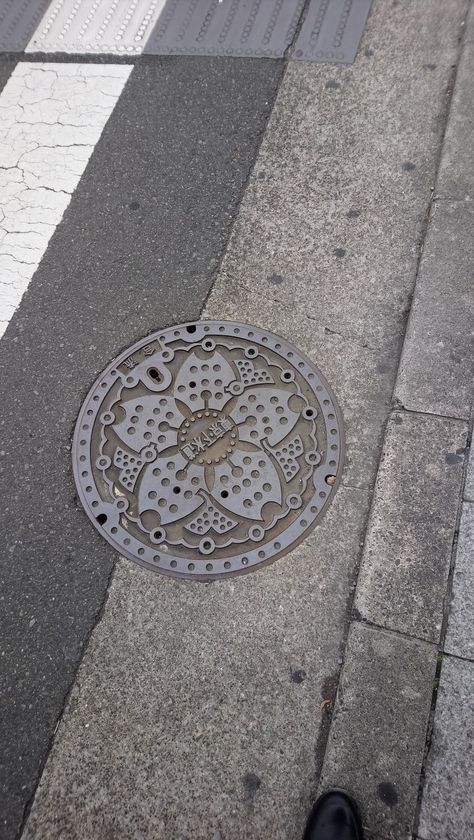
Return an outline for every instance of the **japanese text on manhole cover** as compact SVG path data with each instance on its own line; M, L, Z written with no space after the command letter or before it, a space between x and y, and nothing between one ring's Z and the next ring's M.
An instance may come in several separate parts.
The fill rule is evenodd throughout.
M318 369L292 345L271 333L241 323L207 321L173 327L141 340L112 363L94 385L84 403L77 422L73 448L74 471L80 498L90 519L117 551L146 567L175 576L206 579L250 571L292 550L316 523L334 495L342 469L343 451L342 423L334 396Z

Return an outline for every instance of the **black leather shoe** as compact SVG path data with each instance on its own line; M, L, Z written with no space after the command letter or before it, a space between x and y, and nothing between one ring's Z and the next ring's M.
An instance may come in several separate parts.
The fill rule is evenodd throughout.
M343 791L335 790L323 794L317 801L309 817L303 840L363 840L363 835L361 821L356 803Z

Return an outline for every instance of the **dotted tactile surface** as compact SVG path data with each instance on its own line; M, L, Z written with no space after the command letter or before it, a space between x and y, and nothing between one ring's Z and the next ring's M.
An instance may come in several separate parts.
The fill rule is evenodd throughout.
M0 51L5 52L22 52L27 45L49 4L50 0L0 0Z
M27 47L27 52L63 52L75 54L107 54L130 55L142 53L145 45L161 12L162 12L167 0L52 0Z
M281 57L293 39L305 0L195 0L96 0L52 0L28 47L28 51L86 53L139 54L143 52L154 54L167 54Z
M223 0L169 0L145 48L145 52L159 54L185 54L222 55L244 57L282 57L293 39L304 4L303 0Z
M352 63L355 58L373 0L311 0L306 16L300 31L291 57L292 59L325 63Z
M206 579L249 571L290 551L316 523L335 493L342 467L343 453L342 423L335 399L318 369L285 340L258 328L232 322L200 322L170 328L140 341L110 364L88 394L78 419L73 446L74 471L80 498L90 519L117 551L149 568L176 576Z

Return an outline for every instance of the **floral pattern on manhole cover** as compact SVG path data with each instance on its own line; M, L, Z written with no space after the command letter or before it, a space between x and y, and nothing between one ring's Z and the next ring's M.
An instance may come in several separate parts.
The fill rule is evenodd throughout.
M290 551L315 524L335 493L342 467L343 453L342 423L334 396L318 369L290 343L259 328L237 323L204 321L170 328L142 339L113 362L93 386L81 410L75 432L73 448L74 472L81 501L94 524L118 552L151 569L176 576L206 579L249 571Z

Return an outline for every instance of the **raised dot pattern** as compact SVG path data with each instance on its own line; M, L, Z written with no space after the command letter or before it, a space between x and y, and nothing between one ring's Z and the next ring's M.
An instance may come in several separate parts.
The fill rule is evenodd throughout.
M289 443L278 449L273 450L273 454L280 464L286 480L288 482L298 473L300 466L296 459L303 454L303 444L300 436L296 435Z
M121 448L117 448L114 455L114 465L120 469L119 478L120 483L129 491L133 491L140 471L143 465L143 461L139 458Z
M212 352L204 359L199 358L193 351L181 367L175 381L176 397L184 403L193 411L203 408L206 402L210 409L221 410L229 400L229 394L225 392L225 387L236 378L232 368L220 352Z
M239 425L239 438L254 443L266 437L270 446L276 446L291 432L298 420L300 415L289 407L288 403L293 393L277 389L272 389L272 396L268 402L261 389L252 388L242 394L229 416Z
M205 509L199 513L199 515L186 525L187 529L196 534L206 534L211 528L219 534L225 533L235 527L238 523L234 520L223 514L213 505L210 502Z
M157 446L158 452L177 443L177 429L182 421L182 416L177 408L174 398L151 395L120 402L120 408L125 411L125 419L114 425L114 430L124 444L137 452L146 446L153 444Z
M254 365L249 360L237 360L236 363L242 382L244 386L267 383L274 383L274 380L270 373L264 369L255 369Z
M276 470L268 455L264 451L256 452L237 450L232 454L232 463L226 462L215 467L215 483L211 494L217 498L225 492L225 507L237 515L246 518L262 520L262 507L269 502L281 503L282 494L280 480Z
M200 470L194 466L187 466L186 460L179 452L169 458L163 457L148 464L144 467L138 490L138 507L140 514L147 510L152 510L158 512L162 526L176 521L193 513L204 504L204 498L198 493L194 493L190 488L189 484L193 479L201 476Z

